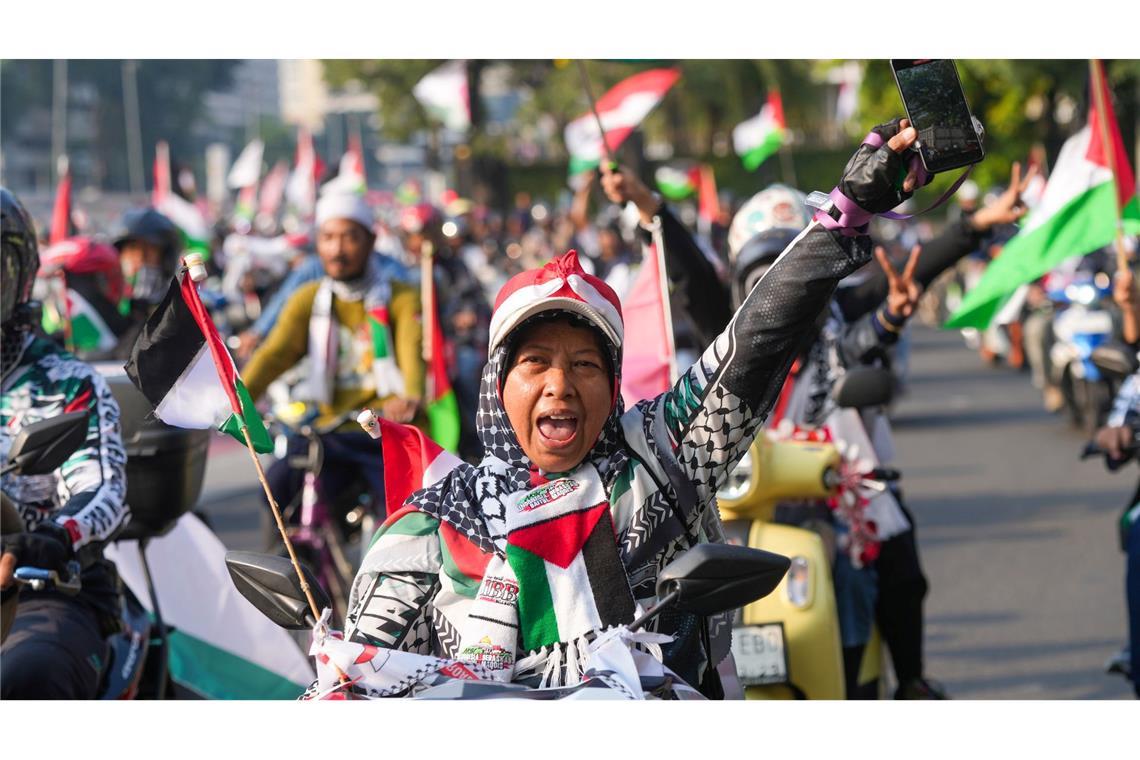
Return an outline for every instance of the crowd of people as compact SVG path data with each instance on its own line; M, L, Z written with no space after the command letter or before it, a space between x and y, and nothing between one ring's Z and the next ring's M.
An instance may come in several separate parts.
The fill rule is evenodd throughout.
M346 413L364 408L430 432L431 369L423 350L436 324L458 408L460 466L389 517L380 534L407 537L389 564L372 564L353 584L346 636L369 644L452 657L497 646L510 679L542 685L575 683L582 660L574 654L605 627L626 622L654 600L656 575L682 548L721 538L715 495L762 425L824 426L835 409L829 392L851 366L905 366L905 329L926 291L969 269L974 258L996 256L1026 210L1022 197L1029 181L1015 164L1008 186L971 207L971 200L935 235L927 224L893 225L885 245L877 246L867 225L875 214L895 208L918 189L903 157L917 135L896 119L858 149L836 186L863 216L812 208L798 189L775 184L746 199L721 198L721 214L697 232L691 210L666 203L629 168L603 161L562 208L520 194L505 215L460 198L374 208L361 193L329 192L318 199L311 225L299 233L255 238L220 227L207 260L212 307L255 402L276 393L310 404L316 424L341 423L325 434L325 475L333 485L363 478L376 504L384 504L380 448ZM79 360L123 359L181 265L182 239L174 223L154 208L130 211L116 236L81 235L46 247L14 196L4 190L4 450L18 427L63 410L87 409L92 419L88 445L32 496L28 479L3 478L30 531L5 544L4 588L16 561L58 567L77 557L84 568L81 597L21 606L3 657L3 695L91 696L100 630L99 548L127 518L118 423L101 379ZM894 488L872 539L836 552L833 568L849 684L876 624L892 656L900 698L944 698L946 690L924 673L923 600L927 592L912 515ZM626 409L620 395L623 342L622 302L653 242L663 247L680 379L670 391ZM604 502L609 541L572 547L591 579L606 578L605 588L538 587L531 562L560 540L555 534ZM716 670L723 647L699 624L677 615L658 627L674 639L664 663L708 696L726 696ZM1051 402L1047 346L1029 314L1020 330L1005 329L1010 364L1029 363ZM576 485L543 535L530 513L505 506L564 477ZM486 578L508 579L523 600L507 609L463 591ZM1115 291L1125 340L1138 340L1135 286L1122 272ZM268 473L278 503L290 502L301 484L283 457ZM52 667L45 637L67 649L70 676L42 678ZM878 446L876 412L861 420L885 464L891 454ZM1123 411L1102 444L1119 454ZM840 534L868 528L833 515ZM575 615L582 594L591 596L591 615ZM980 340L986 358L996 355L992 335ZM33 289L46 308L33 311ZM469 558L461 573L453 557Z

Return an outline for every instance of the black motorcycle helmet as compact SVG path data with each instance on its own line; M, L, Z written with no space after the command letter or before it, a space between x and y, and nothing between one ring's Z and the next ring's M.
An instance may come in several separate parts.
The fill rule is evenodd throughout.
M159 248L164 262L170 260L172 273L177 263L177 258L182 246L181 236L177 227L164 215L152 208L128 211L123 218L124 229L114 241L114 245L121 252L124 245L132 241L139 241L149 243Z
M153 245L159 252L160 263L158 267L144 265L128 280L131 301L154 304L161 300L167 284L176 271L182 247L182 239L180 231L169 218L152 208L128 211L123 218L123 231L115 238L114 244L121 254L128 243L137 242Z
M33 221L17 197L6 188L0 186L0 334L0 378L17 365L24 348L24 337L36 322L36 308L31 299L33 286L40 262L37 238Z

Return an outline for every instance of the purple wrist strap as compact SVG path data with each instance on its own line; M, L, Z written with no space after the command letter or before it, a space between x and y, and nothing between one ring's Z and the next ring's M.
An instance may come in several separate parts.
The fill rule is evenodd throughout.
M838 219L820 210L812 217L827 229L852 237L866 233L866 226L875 214L862 209L836 186L828 196L839 215ZM970 165L941 197L930 206L913 214L900 214L892 211L882 212L878 216L895 220L905 220L928 212L942 205L956 192L972 172L973 165ZM916 174L916 186L921 187L929 182L930 176L923 165L918 152L914 152L909 160L908 168ZM872 131L865 138L863 143L877 150L886 143L883 137Z

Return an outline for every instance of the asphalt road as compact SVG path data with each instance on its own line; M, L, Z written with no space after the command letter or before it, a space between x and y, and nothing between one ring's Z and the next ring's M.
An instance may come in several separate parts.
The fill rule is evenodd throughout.
M931 587L926 606L927 673L942 681L953 697L971 699L1095 699L1132 697L1125 681L1102 674L1105 659L1120 648L1126 635L1123 589L1123 557L1116 546L1115 521L1136 483L1134 470L1109 475L1100 462L1077 459L1083 438L1060 418L1044 412L1026 374L985 366L956 334L914 327L909 393L894 408L895 442L907 500L916 517L922 562ZM212 447L201 506L229 548L261 549L259 493L247 453L219 436Z

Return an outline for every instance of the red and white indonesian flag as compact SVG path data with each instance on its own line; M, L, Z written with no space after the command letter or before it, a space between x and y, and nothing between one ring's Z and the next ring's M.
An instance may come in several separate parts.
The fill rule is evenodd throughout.
M387 514L390 516L400 509L411 494L440 480L463 460L445 450L416 427L378 419L381 433Z
M202 429L215 427L245 444L242 426L246 426L256 451L266 453L273 451L273 444L230 355L201 300L194 284L184 269L176 276L163 300L148 319L134 345L125 368L127 375L154 406L156 416L164 422L175 427Z
M413 95L423 106L430 117L437 120L450 130L466 130L470 124L469 97L465 61L457 60L447 62L424 76L413 88Z
M1135 181L1111 105L1111 93L1102 85L1102 95L1107 109L1103 128L1097 108L1090 107L1088 124L1065 142L1039 204L1032 210L1018 234L1008 242L998 257L991 262L978 284L966 294L959 308L943 326L948 328L987 327L1006 301L1021 285L1037 279L1067 259L1087 254L1112 243L1117 233L1119 218L1125 234L1140 234L1140 208ZM1109 143L1106 147L1103 136L1107 131Z
M680 72L675 69L652 69L632 76L617 84L597 101L596 106L605 134L605 144L612 154L662 99L671 86L680 78ZM598 121L592 112L587 112L568 124L564 133L567 150L570 155L570 174L574 175L595 167L606 153L598 126Z

